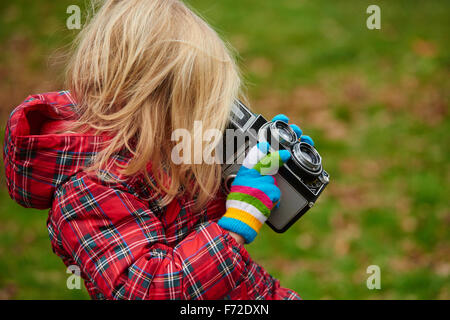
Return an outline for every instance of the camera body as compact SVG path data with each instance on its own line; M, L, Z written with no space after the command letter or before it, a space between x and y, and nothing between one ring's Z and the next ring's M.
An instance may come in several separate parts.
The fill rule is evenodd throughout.
M312 207L329 182L329 174L323 169L321 157L315 148L304 142L300 142L296 134L286 123L279 121L272 122L266 120L263 116L252 113L241 101L236 101L233 105L228 128L224 134L222 148L224 163L222 167L223 187L228 192L235 177L249 149L253 147L258 141L268 141L271 146L270 152L283 149L289 150L292 156L287 163L280 167L275 175L276 180L282 196L279 207L273 209L267 223L275 232L282 233L287 230Z

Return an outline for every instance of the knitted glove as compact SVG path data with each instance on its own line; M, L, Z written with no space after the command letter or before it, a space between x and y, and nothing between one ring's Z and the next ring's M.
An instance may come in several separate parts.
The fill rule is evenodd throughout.
M278 170L291 156L290 152L286 150L282 150L268 154L270 146L267 142L262 142L253 147L249 152L242 165L231 187L226 203L227 210L225 214L218 222L219 226L229 231L235 232L243 237L246 243L252 242L269 216L272 209L279 201L281 193L273 176Z

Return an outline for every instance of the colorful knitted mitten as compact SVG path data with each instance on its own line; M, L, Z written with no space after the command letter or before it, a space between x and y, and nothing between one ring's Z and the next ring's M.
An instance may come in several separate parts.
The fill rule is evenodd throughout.
M232 185L226 203L227 210L225 214L218 222L221 227L229 231L235 232L243 237L246 243L252 242L269 216L272 209L279 201L281 194L279 189L273 176L277 171L291 156L290 152L286 150L282 150L268 154L270 145L266 142L263 142L256 145L250 150Z

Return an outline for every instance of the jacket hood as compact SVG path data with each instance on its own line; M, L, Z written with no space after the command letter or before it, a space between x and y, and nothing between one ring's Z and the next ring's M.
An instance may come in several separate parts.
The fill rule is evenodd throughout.
M62 91L30 96L12 112L7 123L5 134L3 155L7 188L12 199L24 207L30 207L40 209L46 209L51 207L53 196L56 188L85 167L93 156L99 151L101 139L99 136L84 134L57 134L58 130L77 119L76 104L68 91Z

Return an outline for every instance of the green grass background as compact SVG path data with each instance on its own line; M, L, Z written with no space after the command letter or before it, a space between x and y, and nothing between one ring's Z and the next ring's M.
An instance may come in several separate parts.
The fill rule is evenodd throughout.
M450 2L437 0L381 1L351 0L342 1L270 0L190 0L190 4L202 15L236 48L254 110L268 116L283 112L314 138L333 180L315 207L287 232L279 236L265 226L254 243L248 246L251 255L285 286L297 290L304 299L450 299L449 119L450 65L449 31ZM76 31L66 30L66 6L75 4L86 7L84 0L18 0L0 2L0 112L2 132L8 113L29 94L62 89L64 56ZM64 264L52 253L46 229L47 212L21 208L10 200L5 190L3 177L0 192L0 299L88 299L85 290L67 290ZM371 3L381 6L381 30L368 30L366 9ZM366 268L371 265L379 265L381 269L381 290L368 290Z

